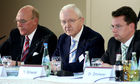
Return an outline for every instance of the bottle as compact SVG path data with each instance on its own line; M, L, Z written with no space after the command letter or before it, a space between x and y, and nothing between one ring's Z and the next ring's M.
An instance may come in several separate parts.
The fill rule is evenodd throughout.
M44 67L46 74L46 76L49 76L51 74L51 70L50 59L48 52L48 44L46 43L44 43L44 49L42 61L42 66Z
M140 81L140 56L139 58L138 67L138 71L139 74L138 77L139 75L138 79L139 77L138 81Z
M115 70L116 77L116 81L123 81L123 69L122 58L121 54L117 54L116 57Z
M89 51L85 51L85 57L83 67L83 71L84 71L86 67L90 67L90 62L89 55Z
M123 81L130 81L130 77L129 73L131 65L130 64L130 60L125 60L123 66Z
M132 52L131 67L130 72L130 81L137 81L138 79L138 74L139 76L138 71L138 67L136 55L136 52Z
M138 70L140 70L140 58L139 56L138 65Z

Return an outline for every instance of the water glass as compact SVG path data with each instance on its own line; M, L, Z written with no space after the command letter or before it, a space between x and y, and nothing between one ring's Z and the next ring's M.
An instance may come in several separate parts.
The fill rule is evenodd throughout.
M10 56L2 56L2 63L4 67L9 67L10 66L12 61L12 57Z
M59 56L53 56L52 59L51 64L52 64L51 68L55 76L57 73L57 72L61 70L61 57Z

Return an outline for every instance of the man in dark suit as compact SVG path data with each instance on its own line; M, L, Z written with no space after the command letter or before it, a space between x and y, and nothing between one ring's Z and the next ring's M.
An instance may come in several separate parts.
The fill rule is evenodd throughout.
M133 10L133 9L127 6L124 6L120 8L115 11L112 12L112 18L113 16L112 25L112 30L114 37L111 38L108 43L108 47L105 53L102 57L101 60L104 62L102 66L108 66L108 64L113 65L115 64L116 60L116 54L120 53L121 54L122 54L122 61L129 60L131 60L132 52L136 52L137 56L137 60L139 59L140 53L140 31L138 31L136 30L137 26L137 18L136 14ZM123 52L123 45L125 45L127 47L125 53L126 51L126 54L121 53Z
M43 43L47 42L48 43L48 47L49 55L51 56L53 53L56 47L57 42L57 38L55 34L47 28L46 28L42 26L38 25L39 15L38 11L33 6L27 5L23 7L18 11L16 18L18 28L12 30L9 37L7 41L2 44L0 48L0 52L2 56L7 55L13 56L12 57L12 65L16 65L15 64L17 60L19 64L23 61L26 64L41 64L43 53ZM22 61L23 55L24 49L26 42L25 37L28 36L29 40L28 44L29 46L28 51L24 59Z
M60 16L61 26L62 26L65 33L60 36L58 42L56 50L54 54L54 56L61 56L62 60L62 69L66 71L73 72L82 72L83 70L83 64L85 55L85 51L89 51L89 58L99 58L103 55L104 51L104 40L100 34L94 31L88 27L84 25L84 18L83 18L81 13L79 9L74 4L70 4L63 7L60 12ZM76 47L71 52L71 48L74 43L71 42L74 40L76 41ZM71 55L74 51L75 53L74 57Z

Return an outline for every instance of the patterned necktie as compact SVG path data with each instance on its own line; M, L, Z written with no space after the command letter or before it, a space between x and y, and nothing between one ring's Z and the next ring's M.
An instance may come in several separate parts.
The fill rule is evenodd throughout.
M25 42L22 55L21 61L24 61L26 57L29 52L29 40L31 40L27 37L29 36L25 36Z
M126 56L128 48L126 45L122 44L122 61L125 61L126 60Z
M76 40L72 40L72 44L70 48L69 63L72 63L76 61L75 57L76 55Z

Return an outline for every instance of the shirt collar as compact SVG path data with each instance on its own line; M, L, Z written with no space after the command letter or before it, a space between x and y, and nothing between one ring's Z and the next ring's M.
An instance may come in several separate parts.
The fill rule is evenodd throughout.
M125 44L128 48L130 44L134 36L134 34L129 40L124 43L124 46ZM122 42L121 45L123 44Z
M31 43L34 35L37 29L37 27L32 33L28 35L29 39L30 39L30 43Z
M75 40L76 40L78 43L83 30L83 25L80 31L74 38L71 36L71 42L73 38Z

